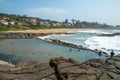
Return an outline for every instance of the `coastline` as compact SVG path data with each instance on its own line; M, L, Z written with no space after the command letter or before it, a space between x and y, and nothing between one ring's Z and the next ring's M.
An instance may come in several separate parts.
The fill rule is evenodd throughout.
M85 30L99 30L99 29L85 28L61 28L59 29L45 29L31 30L25 30L11 31L7 31L5 32L16 33L42 33L46 34L55 33L62 33L60 34L65 33L69 31L73 31L78 30L78 31Z
M45 29L31 30L25 30L11 31L4 31L0 32L0 39L17 39L30 38L37 38L39 36L44 36L52 34L73 34L71 33L67 33L70 31L78 31L91 30L99 30L101 29L97 29L85 28L63 28L59 29Z
M11 31L1 32L0 34L0 38L2 42L2 39L25 39L29 38L27 39L32 38L38 38L38 36L46 36L52 34L73 34L71 33L67 33L70 31L78 31L93 30L101 30L99 29L94 29L84 28L86 29L83 28L79 29L81 28L77 28L71 29L64 28L60 29L46 29L32 30L23 30L19 31L21 30L17 31ZM92 51L93 51L99 54L99 49L98 51L96 50L92 50L82 46L83 45L78 45L80 46L70 43L63 42L59 40L53 40L49 41L48 39L48 41L44 39L40 39L51 43L52 43L56 44L61 45L72 47L76 48L81 49ZM107 55L105 56L108 56L108 54L104 52L102 53Z
M72 58L67 59L63 57L49 59L49 63L43 63L39 61L32 61L17 63L17 64L13 66L9 66L8 62L2 61L0 61L0 68L1 66L0 73L0 79L3 80L13 79L22 80L27 80L25 79L34 80L40 79L43 80L65 80L65 79L69 80L76 79L81 80L85 79L102 80L108 80L106 79L113 80L119 80L120 78L120 72L119 74L120 68L119 64L120 62L120 55L116 56L115 55L113 59L108 58L104 59L92 59L87 61L83 63L79 63L81 62L75 60ZM43 33L39 32L30 31L24 32L26 31L21 32L17 31L9 32L10 31L1 33L3 34L2 36L6 34L7 37L4 38L10 38L8 39L15 38L33 38L35 37L42 36L51 34L55 34L53 33L55 29L54 30L52 29L49 33L49 30ZM69 43L62 42L57 40L51 40L55 42L50 42L52 43L61 45L66 44L64 45L69 46ZM68 28L67 30L59 32L55 31L57 35L58 34L62 34L67 32L65 31L68 31ZM82 46L77 46L73 44L72 43L71 47L78 47L82 48ZM80 30L78 29L73 29L76 30ZM87 29L83 29L81 30L85 30ZM70 28L69 30L71 30ZM10 36L12 37L9 37Z
M92 51L99 55L100 56L103 54L105 54L106 57L110 56L107 54L109 53L103 52L101 54L99 50L95 50L89 49L85 47L84 47L81 45L76 45L72 43L63 42L63 41L55 39L45 39L47 38L43 39L39 38L38 39L51 43L60 45L67 46L73 48L75 48L81 50L79 49L85 50Z
M43 63L39 61L32 61L22 62L15 65L15 67L8 66L6 65L1 65L0 63L0 80L33 80L92 80L120 80L120 61L120 55L117 55L116 57L115 55L113 59L108 58L106 59L93 59L89 60L84 63L80 63L80 62L72 58L68 58L68 59L63 57L59 57L53 58L49 60L49 63Z

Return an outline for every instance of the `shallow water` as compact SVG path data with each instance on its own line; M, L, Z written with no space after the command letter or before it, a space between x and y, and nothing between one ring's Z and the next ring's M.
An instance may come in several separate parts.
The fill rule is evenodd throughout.
M98 54L92 51L85 50L81 50L79 51L78 49L74 48L73 47L71 52L70 49L69 51L70 47L59 45L43 41L39 39L5 39L0 42L0 57L1 55L0 59L5 60L7 61L9 57L11 59L13 63L15 63L19 61L21 61L36 60L44 62L48 62L51 58L60 57L62 56L66 58L73 58L81 62L87 61L88 60L92 58L105 58L105 55L101 56L103 57L98 56Z

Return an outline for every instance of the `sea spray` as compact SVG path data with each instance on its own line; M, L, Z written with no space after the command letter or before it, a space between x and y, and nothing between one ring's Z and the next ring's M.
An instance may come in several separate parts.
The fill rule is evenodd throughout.
M108 37L103 36L105 37L101 36L94 36L90 38L89 38L85 41L85 45L86 44L88 48L93 49L97 49L105 51L109 53L110 53L111 50L113 50L117 53L115 54L120 54L120 52L117 51L120 51L120 43L119 45L120 40L120 36L114 36L110 37L106 36Z
M52 35L49 35L49 38L54 39L60 40L64 42L67 42L72 43L76 45L82 45L82 46L93 50L96 49L101 50L105 52L110 53L112 49L113 50L114 50L116 54L120 54L120 46L119 41L120 43L120 37L119 35L115 36L99 36L97 35L106 34L112 34L120 32L120 30L84 30L82 31L77 30L73 31L69 31L69 33L75 33L73 34L69 34L65 35L67 34L61 35L54 35L56 34ZM48 38L47 35L46 37Z

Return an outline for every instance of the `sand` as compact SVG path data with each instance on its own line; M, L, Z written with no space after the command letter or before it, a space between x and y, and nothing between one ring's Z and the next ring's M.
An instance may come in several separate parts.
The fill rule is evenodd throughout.
M85 30L96 30L94 29L90 29L86 28L88 29L85 29L81 28L83 29L78 28L70 29L66 28L68 29L65 28L61 28L63 29L45 29L31 30L25 30L11 31L6 31L8 32L21 33L65 33L69 31L80 30L78 31Z
M12 67L14 67L16 66L12 64L5 61L0 60L0 65L4 65Z

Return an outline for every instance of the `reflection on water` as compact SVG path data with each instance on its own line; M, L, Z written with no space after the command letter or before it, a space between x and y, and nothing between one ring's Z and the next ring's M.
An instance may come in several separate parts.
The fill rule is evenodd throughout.
M44 62L48 62L49 60L50 59L56 57L60 57L62 56L66 58L73 58L80 61L81 62L83 62L89 59L94 58L105 58L105 55L101 57L100 57L95 53L91 51L84 50L80 50L75 48L71 48L73 49L70 51L70 47L54 44L43 41L39 39L5 39L0 42L0 57L1 55L0 59L5 60L3 59L8 59L9 56L8 55L12 55L12 59L14 63L18 61L36 60L38 60ZM7 55L6 56L8 56L8 57L4 58L2 57L6 57L1 54Z

